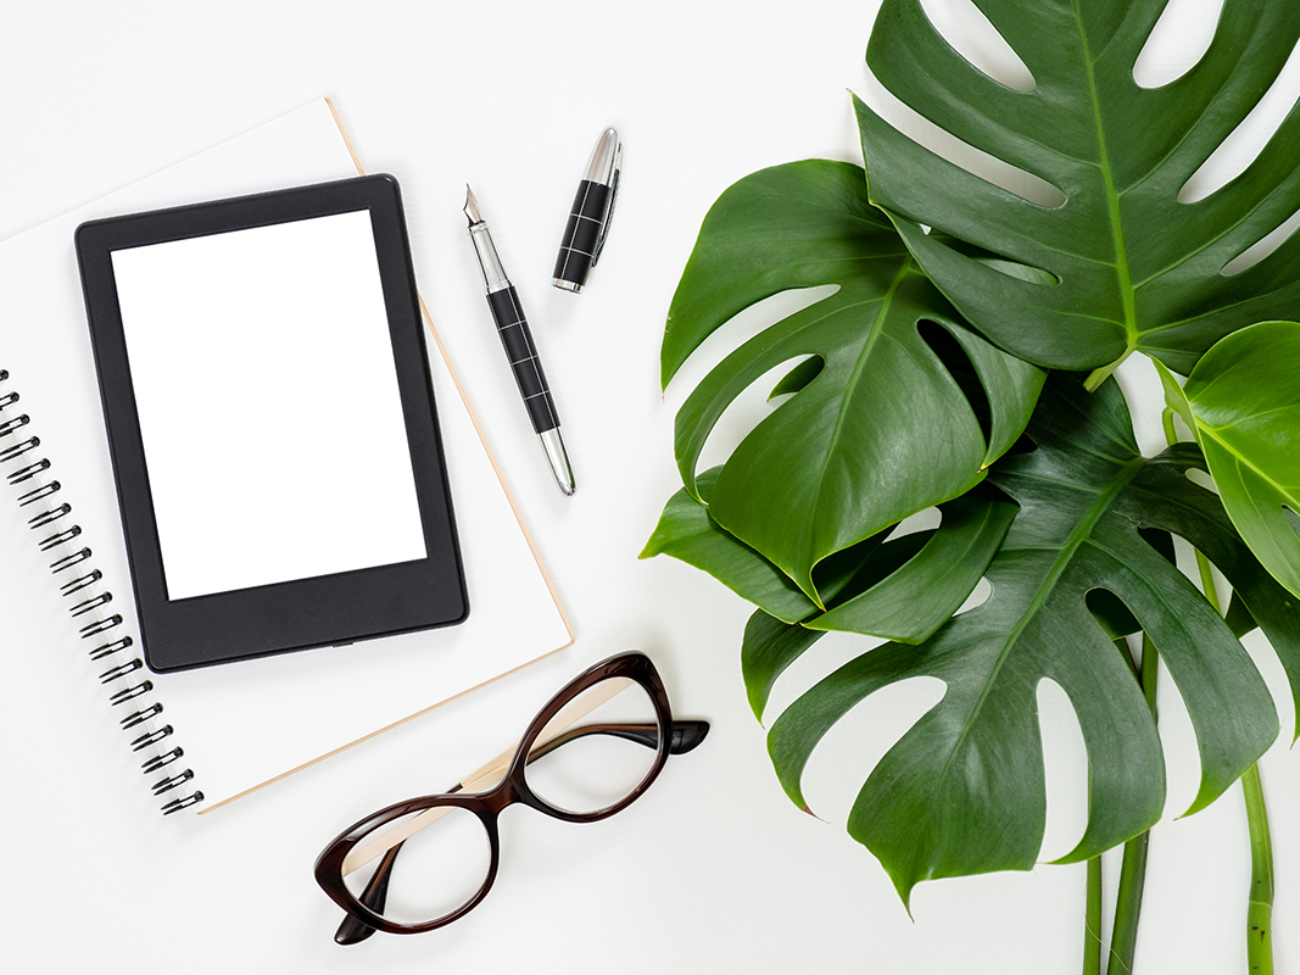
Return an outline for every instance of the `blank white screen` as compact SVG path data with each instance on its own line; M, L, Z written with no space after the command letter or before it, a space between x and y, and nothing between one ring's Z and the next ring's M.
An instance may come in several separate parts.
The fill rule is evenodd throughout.
M113 264L169 598L178 599L425 558L426 554L369 211L360 211L114 251Z

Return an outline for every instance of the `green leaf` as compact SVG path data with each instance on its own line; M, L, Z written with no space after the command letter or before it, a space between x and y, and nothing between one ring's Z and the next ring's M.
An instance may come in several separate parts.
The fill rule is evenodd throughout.
M783 671L826 631L839 630L889 637L919 644L955 613L978 583L1015 515L1016 506L1004 501L964 497L944 505L941 528L906 534L869 550L852 576L844 581L828 612L805 619L801 626L793 626L761 608L749 619L742 644L742 670L751 707L760 722L773 684Z
M1141 630L1140 624L1120 599L1106 589L1094 589L1088 595L1088 608L1111 640L1135 634ZM1165 532L1147 530L1142 532L1142 537L1169 561L1176 564L1176 554L1172 538ZM1234 635L1241 635L1236 629Z
M1291 593L1300 595L1300 488L1300 329L1295 322L1264 322L1236 333L1218 342L1195 366L1183 391L1189 403L1196 434L1228 515L1256 556Z
M742 643L741 663L748 700L756 718L761 721L772 689L780 675L810 647L825 634L796 625L786 624L759 609L752 615L746 626Z
M1133 66L1168 0L976 0L976 4L1024 63L1036 82L1032 91L1015 91L979 71L938 34L917 0L884 0L866 52L869 68L888 90L917 112L967 144L1048 182L1064 195L1064 204L1047 207L1008 192L930 152L857 103L872 201L889 211L910 249L939 287L977 328L1002 347L1046 367L1101 370L1098 380L1133 350L1143 350L1184 374L1218 338L1258 321L1291 315L1300 299L1300 235L1294 235L1253 268L1225 277L1224 268L1300 209L1300 112L1293 108L1258 158L1226 185L1197 202L1178 202L1187 181L1257 105L1277 77L1300 37L1300 5L1287 2L1225 2L1213 39L1203 58L1179 79L1152 90L1136 85ZM998 271L921 228L924 224L1010 261L1047 272L1059 283L1044 287Z
M709 573L729 588L773 616L788 623L803 620L820 611L776 566L722 528L709 515L708 500L721 467L703 472L696 481L702 500L698 500L682 489L671 497L652 535L639 557L649 558L663 553ZM882 532L829 557L817 566L814 577L817 590L831 602L851 580L858 584L860 592L864 579L882 580L919 551L920 545L905 546L895 542L881 547L889 532ZM922 533L907 538L925 540L934 532Z
M989 478L1022 507L987 573L993 593L984 604L955 618L919 647L893 643L868 651L814 685L779 717L769 734L769 749L784 788L797 806L806 806L799 781L812 749L845 713L877 689L913 677L932 676L946 683L945 697L894 745L870 775L851 811L848 831L881 859L905 901L920 880L1006 869L1030 869L1038 857L1045 821L1044 771L1035 692L1042 679L1052 679L1069 695L1083 735L1089 759L1089 811L1084 836L1064 861L1084 860L1147 829L1158 819L1164 803L1164 767L1156 726L1130 666L1090 610L1088 593L1102 588L1116 596L1139 621L1165 662L1192 718L1201 759L1202 781L1189 812L1201 809L1228 787L1275 739L1279 725L1268 690L1239 642L1198 590L1142 533L1177 533L1217 561L1233 581L1253 591L1252 613L1295 653L1300 644L1289 608L1237 541L1214 494L1188 481L1186 471L1201 461L1193 445L1181 445L1150 461L1138 453L1124 399L1113 381L1087 396L1075 376L1057 374L1047 384L1027 433L1037 448L1001 459Z
M705 501L698 501L682 490L673 495L640 558L667 554L708 573L770 615L786 623L802 622L815 629L848 631L918 643L933 633L966 599L982 577L1017 508L1010 502L965 496L940 507L942 523L938 530L920 531L885 541L885 532L829 558L818 566L815 581L833 609L822 614L777 567L716 524L709 515L707 502L719 470L715 468L700 475L697 484Z
M967 496L942 506L943 523L918 553L884 579L857 586L852 579L832 609L803 623L809 629L856 632L916 644L927 639L954 614L978 584L1016 514L1016 506L1008 502L979 499Z
M1224 621L1238 638L1258 626L1262 630L1287 673L1294 701L1300 708L1300 599L1283 588L1259 561L1234 526L1219 497L1188 480L1189 470L1207 470L1203 454L1194 444L1181 443L1148 462L1143 481L1145 488L1165 499L1162 514L1164 528L1187 539L1221 571L1234 592ZM1299 724L1292 736L1300 732Z
M741 310L782 291L836 283L838 292L770 326L727 356L695 389L677 415L675 446L679 469L688 492L699 497L695 469L703 445L725 408L767 372L791 361L814 357L822 368L799 365L776 389L792 393L744 439L726 462L712 489L709 513L717 524L778 566L815 604L825 603L812 578L816 564L919 511L962 494L984 477L984 468L1009 448L1025 425L1042 382L1040 371L997 350L967 328L914 264L886 218L868 204L862 169L848 164L813 160L771 168L745 178L726 191L710 211L673 300L661 353L665 384L702 341ZM921 333L921 322L935 323L954 348L947 363ZM973 370L980 403L974 405L956 374ZM979 414L988 413L987 436Z
M707 503L698 500L682 489L670 498L652 535L639 557L648 558L661 554L667 554L708 573L738 594L780 620L794 622L805 618L819 609L785 574L760 554L725 531L710 517ZM721 468L714 468L700 475L695 485L706 501Z

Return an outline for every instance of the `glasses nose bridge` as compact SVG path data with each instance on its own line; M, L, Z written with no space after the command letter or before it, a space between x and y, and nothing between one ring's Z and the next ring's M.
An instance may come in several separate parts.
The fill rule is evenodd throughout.
M517 803L529 804L528 790L523 781L523 764L516 769L513 764L503 780L486 793L481 796L482 808L492 821L491 828L495 829L497 820L501 812L508 807Z
M481 796L482 808L491 820L489 830L495 834L499 834L498 820L501 813L507 808L514 805L523 806L552 818L563 818L556 811L535 795L528 783L526 771L529 763L526 753L527 745L521 744L520 749L502 781L489 791Z

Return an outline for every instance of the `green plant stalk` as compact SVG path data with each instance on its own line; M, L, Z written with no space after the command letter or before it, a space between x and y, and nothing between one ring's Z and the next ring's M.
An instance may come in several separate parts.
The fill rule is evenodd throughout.
M1086 906L1082 975L1102 975L1102 949L1101 934L1102 912L1102 858L1098 856L1087 861Z
M1247 914L1247 947L1248 971L1253 975L1272 975L1274 970L1271 937L1274 884L1271 835L1260 773L1256 763L1241 778L1248 823L1252 872ZM1216 610L1221 610L1209 564L1201 553L1196 552L1206 596Z
M1254 975L1270 975L1274 972L1271 935L1274 888L1271 835L1260 773L1256 763L1241 778L1248 823L1252 872L1247 914L1247 970ZM1204 594L1215 610L1223 613L1209 561L1198 550L1196 557ZM1166 433L1172 428L1172 413L1166 409Z
M1150 838L1149 830L1127 842L1124 848L1111 942L1108 975L1125 975L1132 971L1135 957L1138 928L1143 899ZM1158 668L1158 656L1150 639L1144 633L1139 679L1146 702L1153 716L1157 716L1156 691Z
M1148 860L1150 835L1148 831L1125 843L1111 941L1109 975L1119 975L1131 972L1134 964L1138 928L1144 893L1146 868ZM1147 704L1153 716L1157 716L1156 693L1158 670L1158 656L1149 638L1144 633L1140 668L1137 674ZM1171 445L1178 441L1172 410L1167 408L1162 412L1162 424L1167 443ZM1209 577L1207 564L1202 571L1202 583ZM1121 640L1116 643L1127 649L1127 642ZM1219 606L1211 600L1217 611Z
M1089 392L1093 392L1123 364L1136 348L1130 346L1118 358L1107 364L1093 370L1085 379L1084 388Z
M1110 963L1107 970L1108 975L1125 975L1132 971L1135 955L1139 920L1142 906L1149 847L1150 831L1141 834L1125 844L1110 952Z
M1111 975L1131 972L1135 957L1138 926L1143 898L1150 837L1149 830L1125 844L1112 935L1109 971ZM1158 656L1148 637L1143 634L1141 665L1137 676L1152 715L1156 717L1156 689L1158 670ZM1162 425L1167 444L1172 445L1179 440L1172 409L1166 408L1162 413ZM1202 584L1208 577L1208 565L1203 565ZM1127 652L1127 641L1117 641ZM1217 611L1219 606L1211 599Z
M1251 846L1252 875L1247 916L1247 945L1248 971L1254 975L1272 975L1274 970L1272 953L1271 924L1274 888L1271 837L1258 765L1252 767L1242 777Z

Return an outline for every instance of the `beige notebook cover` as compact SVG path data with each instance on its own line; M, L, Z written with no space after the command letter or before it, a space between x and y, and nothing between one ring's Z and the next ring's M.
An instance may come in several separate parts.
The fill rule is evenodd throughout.
M203 792L205 800L190 807L203 813L570 644L572 631L478 428L431 321L430 363L471 608L469 619L460 626L165 675L138 671L98 686L95 678L137 656L129 649L92 662L86 652L102 642L80 635L88 617L73 618L48 565L65 553L89 546L104 582L77 595L78 600L111 589L113 612L123 615L122 634L134 632L134 607L72 234L84 220L355 176L361 170L331 105L324 98L0 245L0 367L11 373L0 389L21 394L0 416L30 415L31 423L0 440L0 450L34 433L41 446L15 462L0 462L0 476L43 457L52 462L43 479L57 478L82 534L48 553L37 550L44 533L25 530L31 505L13 515L16 499L40 481L0 487L0 505L11 510L0 522L0 577L17 617L8 621L10 633L48 653L74 654L85 662L86 686L40 688L40 694L79 694L112 713L113 726L155 701L164 711L136 728L118 731L124 751L145 730L171 725L175 732L157 750L183 747L183 757L131 787L142 788L189 768L195 776L157 801ZM340 443L339 470L365 464L365 443ZM110 705L109 695L147 679L153 686L136 698ZM340 376L337 399L321 404L322 414L347 407L347 379Z

